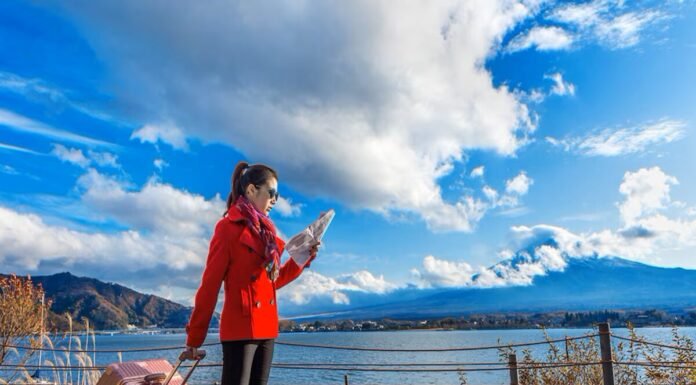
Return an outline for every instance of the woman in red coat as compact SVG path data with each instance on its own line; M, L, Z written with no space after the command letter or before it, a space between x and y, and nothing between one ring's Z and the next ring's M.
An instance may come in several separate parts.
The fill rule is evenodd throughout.
M267 384L273 354L274 340L278 335L278 319L276 291L296 278L316 255L319 244L313 247L309 256L304 258L292 256L281 266L280 257L284 248L284 242L278 237L273 223L268 215L278 198L277 172L265 165L250 165L245 162L239 162L232 175L231 192L227 200L227 211L217 224L211 240L208 257L200 286L196 294L194 308L187 326L187 348L189 356L197 356L197 349L204 342L212 315L215 309L220 288L224 281L224 301L220 324L220 338L223 349L222 385Z

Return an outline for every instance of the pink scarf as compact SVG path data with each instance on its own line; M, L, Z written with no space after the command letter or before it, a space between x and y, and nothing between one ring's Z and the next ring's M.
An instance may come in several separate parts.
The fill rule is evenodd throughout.
M265 267L270 279L274 282L277 277L279 272L279 267L280 257L278 247L276 243L276 230L274 225L270 218L259 210L244 196L239 196L234 204L239 210L246 220L246 224L253 233L261 239L265 246L264 254L262 257L262 265Z

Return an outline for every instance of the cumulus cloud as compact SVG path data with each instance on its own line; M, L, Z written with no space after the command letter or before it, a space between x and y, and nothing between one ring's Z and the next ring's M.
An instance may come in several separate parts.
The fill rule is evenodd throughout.
M520 171L517 175L505 181L505 191L501 194L494 188L488 185L484 185L481 191L486 200L481 202L484 210L490 210L498 208L503 208L507 210L497 213L501 215L514 216L523 215L529 211L525 208L520 206L520 198L528 193L530 186L534 183L533 179L528 176L525 171Z
M308 4L255 2L247 4L220 2L171 7L164 3L138 3L62 5L91 31L88 35L99 56L118 74L120 101L140 108L141 121L170 122L181 131L175 134L156 125L143 126L133 137L148 142L163 141L183 148L186 136L227 143L247 156L276 166L293 188L308 196L331 196L354 208L371 210L386 215L417 214L434 230L470 231L483 215L475 199L465 196L445 201L436 180L453 169L466 150L479 149L510 155L525 143L534 126L527 107L504 85L496 87L483 62L498 46L506 32L537 10L533 2L485 1L467 2L408 3L395 7L389 2L312 3ZM272 23L268 21L268 6L275 9ZM164 17L170 22L152 24L150 20ZM191 14L199 15L199 23L188 22Z
M533 184L533 180L527 176L525 172L521 171L518 175L512 178L506 182L506 192L510 194L518 195L519 196L524 195L528 192L530 184Z
M555 146L565 150L588 156L603 156L607 157L638 153L645 151L651 146L670 143L684 138L686 123L682 121L670 119L663 119L658 121L630 127L609 129L609 128L580 137L569 137L562 139L547 137L546 141Z
M210 200L152 179L147 182L141 189L132 191L126 188L121 182L100 173L93 169L89 169L87 173L78 179L78 185L82 190L82 201L102 215L107 218L112 218L129 227L169 236L193 237L201 237L209 233L211 228L224 211L224 203L217 195Z
M291 199L282 197L279 197L276 203L273 208L274 211L279 213L281 216L288 217L296 216L301 214L301 210L302 204L293 204Z
M423 258L423 271L415 269L411 271L412 275L427 287L431 286L468 286L472 281L472 277L474 270L467 262L453 262L439 259L430 255Z
M188 150L188 144L184 132L177 127L171 124L148 124L132 132L130 139L139 139L141 143L147 143L156 144L160 142L167 144L178 150Z
M670 202L670 186L678 184L677 179L664 173L659 167L653 167L640 169L635 172L626 172L619 189L620 193L624 195L626 199L618 206L624 223L631 224L644 215L654 213L668 206Z
M411 271L415 284L421 287L484 287L532 284L534 278L551 272L564 270L570 258L605 257L621 257L645 262L674 264L677 259L668 254L696 246L696 221L687 212L685 218L669 218L661 212L671 206L670 187L678 183L675 177L665 174L658 166L626 173L618 190L625 197L618 205L620 215L624 222L622 227L613 230L608 229L583 233L575 233L558 226L542 224L531 226L512 226L511 231L512 242L500 254L503 260L489 267L474 267L463 261L446 261L430 255L424 258L422 267Z
M115 168L119 168L121 167L118 161L118 156L114 154L107 152L97 152L92 150L88 150L88 156L91 161L98 166Z
M66 148L65 146L58 144L54 144L52 154L59 158L61 161L71 163L77 165L81 167L87 167L91 163L90 160L85 157L82 150L74 148Z
M86 156L81 149L75 148L69 148L59 144L54 144L53 149L51 153L62 161L74 164L80 167L85 168L94 164L104 167L120 168L117 155L107 152L97 152L92 150L88 150L88 156Z
M559 50L569 49L573 43L573 35L562 28L553 26L544 27L538 26L526 32L517 36L508 43L507 48L508 52L514 52L532 48L542 51Z
M69 270L74 273L92 276L96 273L100 278L138 287L151 292L158 292L163 287L175 287L177 293L187 293L183 297L171 298L186 304L198 283L205 262L210 235L224 208L224 202L217 196L207 199L152 179L138 189L90 168L79 180L80 205L88 208L90 219L119 224L118 228L125 228L129 230L77 230L67 224L57 224L38 215L0 206L0 264L11 271L30 273L36 272L49 273ZM148 277L147 282L140 279L134 280L134 272L139 277Z
M98 271L103 279L154 287L159 282L176 280L184 277L198 276L206 255L207 239L190 237L170 237L160 234L148 234L133 230L111 233L76 231L63 226L49 225L38 215L18 212L9 208L0 206L0 263L7 269L26 273L70 270L77 274L86 274L91 276ZM139 277L147 276L151 283L143 284L141 278L134 282L131 275L136 272ZM177 284L186 285L185 280L181 279Z
M465 262L456 262L439 259L433 256L426 256L423 260L422 270L416 269L411 270L412 277L416 279L415 284L421 287L474 287L483 288L513 285L530 285L535 277L546 274L550 271L561 271L567 266L567 262L559 250L549 245L541 244L533 248L531 252L524 250L518 251L515 256L488 267L482 266L475 268Z
M368 271L364 270L349 274L345 274L334 277L328 277L314 271L308 270L303 273L300 277L278 292L279 298L284 298L298 305L305 304L315 299L330 298L333 303L346 305L350 304L349 294L352 292L360 292L380 294L384 294L389 292L398 288L399 286L389 282L384 279L383 275L376 276Z

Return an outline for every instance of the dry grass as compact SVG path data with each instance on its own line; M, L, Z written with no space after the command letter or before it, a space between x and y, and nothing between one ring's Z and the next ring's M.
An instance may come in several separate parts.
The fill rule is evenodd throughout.
M44 301L44 292L40 285L35 286L30 277L18 277L13 275L0 278L0 364L9 364L18 366L0 370L0 385L19 383L26 384L40 383L45 380L55 384L86 385L95 385L101 373L90 369L96 363L96 352L91 355L76 350L87 350L96 348L96 336L87 319L83 319L84 331L81 335L74 334L72 317L66 313L69 329L62 335L54 335L53 339L44 330L45 318L51 305L49 301ZM33 374L39 374L36 379L23 365L38 365L42 368ZM41 348L55 349L56 343L66 340L67 346L62 346L56 351L40 351ZM31 347L28 349L15 349L13 345ZM64 370L62 366L76 367L71 370ZM84 336L84 341L79 336Z
M671 365L682 367L633 366L613 364L615 385L665 385L669 384L696 385L696 369L683 366L696 366L696 357L693 340L680 334L677 328L673 329L670 345L677 346L689 350L683 351L649 345L637 335L630 323L628 327L630 337L638 342L620 341L613 346L613 359L618 362L643 362L647 364L659 365L668 362L675 362ZM602 385L603 381L601 365L585 365L544 368L538 367L547 363L564 364L601 362L601 355L598 337L576 340L568 340L562 343L553 343L544 329L545 338L549 341L545 352L540 356L535 354L529 349L521 349L521 359L518 354L519 378L519 385L565 385L569 384ZM519 352L506 348L499 351L501 361L507 364L509 354Z

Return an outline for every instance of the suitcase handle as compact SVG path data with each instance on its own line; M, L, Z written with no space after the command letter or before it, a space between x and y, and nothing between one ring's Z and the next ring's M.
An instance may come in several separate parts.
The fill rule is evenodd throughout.
M191 355L191 352L188 348L179 355L179 359L176 365L168 375L162 385L169 385L169 383L183 362L187 360L193 360L195 361L185 376L181 385L185 385L195 369L203 358L205 358L206 354L205 350L198 350L197 353L198 353L195 357Z

